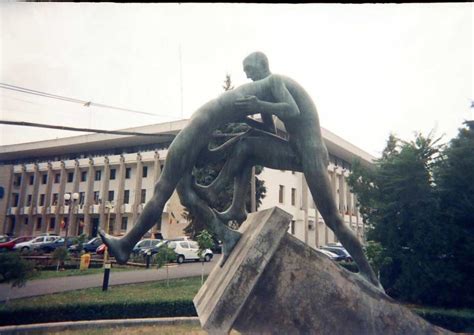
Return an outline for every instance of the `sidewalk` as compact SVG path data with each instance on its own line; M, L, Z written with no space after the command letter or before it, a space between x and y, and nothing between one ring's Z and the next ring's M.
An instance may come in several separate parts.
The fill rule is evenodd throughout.
M87 275L36 280L28 281L25 286L20 288L16 287L12 288L10 284L0 284L0 302L16 299L43 295L81 289L96 287L102 287L103 278L103 274L96 274L94 275ZM115 272L111 269L109 286L155 281L166 280L166 268L155 269L145 270L136 270ZM199 276L201 275L202 267L201 262L193 262L179 265L171 265L169 269L169 278L172 279ZM211 272L213 268L219 264L222 255L214 255L212 261L204 264L204 274L207 275Z

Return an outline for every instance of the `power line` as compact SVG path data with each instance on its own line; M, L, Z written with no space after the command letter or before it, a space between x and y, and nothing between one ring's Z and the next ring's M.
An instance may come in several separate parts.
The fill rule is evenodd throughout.
M0 124L10 125L17 126L22 126L44 128L55 129L71 131L88 132L109 134L122 135L129 135L155 137L175 137L175 134L156 134L135 132L119 131L113 131L97 129L86 128L82 128L63 126L44 124L35 123L20 121L14 121L0 120Z
M39 91L17 86L3 83L0 83L0 88L6 89L18 92L49 98L75 103L81 104L86 107L93 106L112 109L141 114L149 115L157 117L170 117L168 116L160 115L134 110L118 107L97 103L91 101L87 101L79 99L62 96Z

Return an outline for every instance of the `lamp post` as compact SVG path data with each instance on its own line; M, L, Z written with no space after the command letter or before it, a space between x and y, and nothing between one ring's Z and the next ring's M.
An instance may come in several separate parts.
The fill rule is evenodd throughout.
M103 263L104 269L104 274L103 281L102 290L105 291L108 289L108 285L109 281L111 264L110 263L108 259L108 250L109 249L105 248L104 255ZM106 233L109 234L110 216L111 211L113 208L113 203L108 201L107 201L105 205L107 209L107 221L105 229Z
M65 232L64 245L67 249L67 241L69 226L72 223L74 211L74 206L76 202L79 198L79 193L75 192L71 194L67 192L64 196L65 203L68 204L69 208L68 213L68 221L66 225L65 226L66 231Z

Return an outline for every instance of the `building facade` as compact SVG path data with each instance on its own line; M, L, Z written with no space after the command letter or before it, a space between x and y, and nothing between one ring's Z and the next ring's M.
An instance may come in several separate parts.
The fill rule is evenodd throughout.
M99 227L115 235L121 235L130 230L143 209L144 204L152 197L155 184L161 173L166 157L167 149L173 138L186 124L186 120L147 126L128 130L156 135L150 136L96 134L0 147L0 233L34 236L46 232L72 236L84 233L90 236L96 236ZM263 209L278 206L294 216L288 231L311 246L316 247L336 241L332 231L327 228L317 210L310 194L302 173L269 169L265 168L259 177L265 181L267 192L259 209ZM330 155L329 173L335 199L341 214L360 239L364 240L364 227L356 205L357 200L349 190L346 179L350 171L350 163L355 157L368 165L373 160L371 156L323 128L323 136ZM183 230L188 223L176 192L166 204L161 220L161 232L165 237L170 238L183 235ZM65 197L67 193L76 194L77 200L66 201ZM157 225L149 233L159 232Z

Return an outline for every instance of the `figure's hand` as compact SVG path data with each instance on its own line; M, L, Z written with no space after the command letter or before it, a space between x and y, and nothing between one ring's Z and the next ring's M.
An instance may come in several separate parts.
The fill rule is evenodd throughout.
M260 107L260 100L255 96L246 96L243 98L237 99L234 103L237 109L242 110L240 111L248 112L259 113Z

